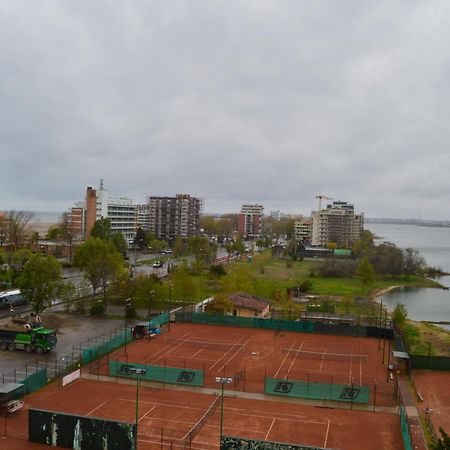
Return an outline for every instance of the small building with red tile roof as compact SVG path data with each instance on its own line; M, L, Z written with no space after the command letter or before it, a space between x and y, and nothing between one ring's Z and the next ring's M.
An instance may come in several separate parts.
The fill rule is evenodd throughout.
M228 298L234 306L232 312L233 316L250 317L268 317L270 310L270 305L269 301L263 298L246 293L242 292L229 294Z

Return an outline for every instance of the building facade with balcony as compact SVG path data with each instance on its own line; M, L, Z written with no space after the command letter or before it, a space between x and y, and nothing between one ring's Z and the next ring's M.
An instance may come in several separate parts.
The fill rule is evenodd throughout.
M201 200L188 194L176 194L176 197L158 197L154 196L148 197L148 229L154 233L157 238L170 241L178 237L184 239L197 235L199 231Z
M364 215L355 213L354 206L346 202L336 201L327 205L326 209L315 211L312 212L312 246L325 247L333 242L338 248L350 249L360 237L364 227Z
M257 238L261 235L262 231L262 223L263 213L264 209L262 205L256 204L252 205L248 204L242 206L240 215L238 213L238 233L246 239L253 239Z

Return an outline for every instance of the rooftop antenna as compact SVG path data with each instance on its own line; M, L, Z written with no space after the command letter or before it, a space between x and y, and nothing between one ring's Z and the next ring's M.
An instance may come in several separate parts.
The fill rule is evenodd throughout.
M104 178L101 178L100 181L100 190L103 190L103 184L104 186L103 179Z

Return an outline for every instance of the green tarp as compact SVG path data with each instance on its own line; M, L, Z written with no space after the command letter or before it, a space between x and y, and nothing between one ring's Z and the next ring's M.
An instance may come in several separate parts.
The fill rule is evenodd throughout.
M204 378L203 371L194 369L152 365L146 365L116 361L109 361L109 375L136 379L137 374L133 373L133 368L140 369L145 369L145 375L139 375L139 379L143 380L163 382L173 384L196 386L204 386Z
M312 322L302 321L293 321L277 319L268 319L252 317L243 317L220 315L216 315L204 313L192 313L192 323L211 324L243 327L269 329L284 331L307 332L314 332L314 325Z
M265 383L265 393L267 394L297 398L305 398L323 400L329 400L352 403L368 403L370 396L370 388L363 386L357 386L337 384L302 381L286 379L282 379L266 378Z

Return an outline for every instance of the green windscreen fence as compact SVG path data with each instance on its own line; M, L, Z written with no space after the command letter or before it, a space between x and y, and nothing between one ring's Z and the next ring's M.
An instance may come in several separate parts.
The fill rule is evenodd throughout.
M18 382L24 384L24 394L29 394L41 388L47 384L47 369L43 368L32 374Z
M417 369L424 369L437 370L450 371L450 357L442 356L438 356L418 355L410 354L410 361L412 368Z
M132 334L130 328L125 331L112 337L108 340L99 344L94 345L87 348L83 350L82 355L82 363L87 364L96 359L106 355L125 344L125 340L128 344L132 339Z
M402 435L403 441L405 448L405 450L412 450L413 448L410 435L405 408L404 406L400 406L400 418Z
M173 384L196 386L204 386L204 375L202 370L153 365L146 365L130 363L126 363L118 361L109 361L109 376L115 376L126 377L136 379L137 375L134 373L134 369L144 369L146 373L138 376L140 380L144 380L161 382Z
M192 313L192 320L193 323L222 325L266 329L270 329L282 331L310 332L314 332L314 325L312 322L302 321L293 321L278 319L268 319L252 317L242 317L234 316L216 315L204 313Z
M150 320L149 325L149 329L169 323L169 314L170 313L166 312L162 314L161 315Z
M353 403L368 403L370 396L370 389L365 386L359 386L325 383L302 381L285 379L265 378L265 393L268 394L296 398L305 398L323 400L328 400Z

